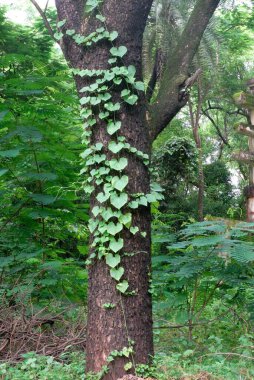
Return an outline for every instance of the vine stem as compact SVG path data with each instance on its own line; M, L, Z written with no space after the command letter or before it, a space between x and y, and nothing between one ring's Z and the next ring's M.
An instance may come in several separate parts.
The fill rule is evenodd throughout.
M127 321L124 307L121 293L120 296L120 303L124 319L124 321L127 337L129 343L131 340L128 329ZM133 354L131 351L131 358L133 366L135 373L135 375L137 375L136 370L136 365Z

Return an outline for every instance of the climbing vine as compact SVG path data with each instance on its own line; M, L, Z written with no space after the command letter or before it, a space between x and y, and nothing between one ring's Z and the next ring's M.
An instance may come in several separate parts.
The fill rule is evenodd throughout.
M138 226L133 225L133 219L132 210L156 201L162 199L161 188L157 185L153 186L153 191L148 194L141 193L137 194L130 194L126 191L129 182L129 178L125 171L128 165L126 153L133 154L147 166L149 165L149 156L129 144L121 133L122 123L118 118L118 114L121 109L123 103L127 103L130 107L135 105L138 101L140 91L145 91L144 83L136 80L136 68L132 65L127 67L122 64L122 59L128 52L127 47L114 44L118 37L118 31L108 31L105 18L98 10L103 0L87 0L85 11L90 14L96 10L99 12L95 16L102 25L87 36L80 35L74 30L64 30L65 20L58 22L59 32L55 33L55 38L60 39L65 35L69 36L78 44L88 48L102 40L110 42L108 63L110 67L106 70L74 69L72 74L87 78L90 84L80 90L81 117L85 120L83 136L83 143L88 147L81 155L85 162L85 166L80 173L88 175L83 188L89 195L95 191L95 185L101 189L96 196L98 204L93 207L91 211L92 216L89 222L89 230L94 237L92 245L93 250L86 263L90 266L95 258L104 259L109 268L111 277L116 281L116 289L123 294L130 294L128 281L124 279L124 268L121 264L121 257L123 256L124 240L121 234L126 228L134 235L139 233L145 238L146 232L140 230ZM98 122L104 121L109 140L107 146L99 142L95 144L91 143L92 130ZM120 100L113 101L112 92L117 93ZM107 151L113 157L108 160Z
M75 43L86 48L90 48L101 41L108 42L108 69L95 70L83 69L73 69L73 74L87 79L87 85L80 89L81 116L84 121L83 142L87 147L81 156L85 163L84 167L80 172L86 176L83 188L87 194L92 195L96 202L92 208L88 228L93 236L92 251L87 261L87 265L92 265L94 259L104 260L109 269L110 275L116 282L116 288L120 294L119 302L123 313L128 341L128 346L119 351L112 351L107 359L107 363L114 361L116 357L123 357L131 359L123 367L127 371L135 366L133 355L134 351L134 342L130 339L121 295L133 295L136 291L130 291L128 281L124 279L125 269L121 264L123 256L131 256L136 253L124 253L123 231L128 229L133 236L139 234L146 238L146 233L133 223L133 212L141 206L148 207L148 205L163 198L160 186L152 183L150 194L127 192L129 177L126 169L129 163L127 157L133 155L148 168L150 163L149 155L130 145L122 133L122 123L119 116L124 103L129 107L134 107L139 99L139 93L145 91L145 86L143 82L136 79L136 69L134 65L127 66L123 64L123 58L128 52L127 46L117 44L118 32L108 30L105 17L101 14L99 8L104 0L87 0L85 10L92 17L97 19L101 26L87 36L82 35L73 30L65 28L66 19L58 23L59 29L54 38L60 39L66 35L73 39ZM99 142L93 143L93 129L99 124L105 124L106 143ZM117 305L106 302L101 306L106 310L114 309ZM97 375L101 379L108 370L108 364Z

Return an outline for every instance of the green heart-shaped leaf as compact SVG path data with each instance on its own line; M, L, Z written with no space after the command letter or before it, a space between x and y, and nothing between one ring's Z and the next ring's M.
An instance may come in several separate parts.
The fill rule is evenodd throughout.
M121 122L119 121L115 122L117 123L111 122L109 123L107 127L107 132L111 135L112 135L118 131L121 127Z
M113 81L116 85L120 85L122 82L122 78L118 77L117 77L113 79Z
M121 143L117 143L114 141L110 141L108 146L109 150L115 154L119 153L124 147L124 144L120 142Z
M83 105L84 105L90 102L91 98L89 97L82 97L80 100L80 104Z
M97 227L99 223L99 222L98 220L90 219L88 227L91 233L93 233Z
M117 234L121 231L122 231L123 227L124 226L120 223L115 224L114 222L110 222L107 226L107 232L111 235L115 236Z
M121 107L120 103L115 103L115 104L111 102L107 103L104 106L104 108L111 112L115 112L121 109L119 108Z
M56 32L54 35L55 39L58 40L62 40L60 39L64 36L62 32Z
M96 198L97 198L97 199L100 203L104 203L105 202L109 199L110 195L109 193L105 194L101 192L101 193L98 194Z
M124 98L125 102L131 105L133 105L137 102L138 98L138 96L136 95L131 95L131 96Z
M88 117L92 115L92 110L90 109L83 108L80 113L81 117L86 118L84 119L90 118Z
M145 86L143 82L139 81L138 81L134 83L134 86L136 90L141 91L145 91Z
M115 269L117 268L112 268L110 271L110 273L111 277L117 281L119 281L122 277L124 273L124 268L122 267L118 267L120 268Z
M134 201L130 202L128 206L133 209L137 209L139 207L139 203L137 201Z
M112 41L114 41L118 36L118 32L116 31L112 31L110 34L109 40Z
M128 67L128 72L129 76L134 77L136 73L136 69L135 66L131 65L129 66Z
M128 160L125 158L123 157L118 160L116 159L112 159L114 160L109 161L109 167L110 165L111 169L113 169L117 171L121 171L126 168L128 164Z
M105 94L100 94L99 97L101 100L105 102L109 100L110 98L111 100L111 94L109 93L103 93Z
M102 154L104 155L100 155L98 154L93 157L95 162L98 163L100 163L106 160L106 155Z
M128 50L125 46L121 46L119 47L114 47L110 49L110 51L111 55L122 58L127 52Z
M128 202L128 195L125 193L120 194L119 196L115 193L113 193L110 198L110 202L113 206L119 210Z
M99 222L98 231L103 235L107 230L107 226L104 221L100 221L102 222Z
M129 89L125 89L121 91L121 97L125 97L130 95L131 91Z
M109 115L109 112L100 112L99 114L99 118L102 120L106 119Z
M68 29L66 32L67 35L72 36L76 33L74 29L70 29L72 30Z
M128 214L122 214L119 218L119 222L126 226L126 227L130 227L132 220L132 214L130 213L126 213Z
M139 228L137 227L132 227L131 226L130 231L134 236L139 230Z
M91 97L90 101L91 105L95 105L93 106L100 104L101 102L101 101L100 97Z
M65 25L65 24L67 20L65 19L63 20L62 20L57 23L57 27L60 28Z
M122 282L117 284L116 287L117 290L124 294L124 292L125 294L129 286L128 282L125 280Z
M122 238L121 238L117 240L113 238L112 238L109 245L109 249L114 252L116 253L122 249L124 245L124 242Z
M112 178L112 185L113 187L121 192L122 192L127 185L129 181L129 180L128 176L125 175L121 177L116 176Z
M105 22L106 18L103 16L99 14L95 16L97 17L96 18L100 20L101 22Z
M117 58L112 58L108 60L109 65L110 64L113 64L117 62Z
M110 252L108 255L107 253L106 259L106 263L109 267L114 268L118 265L120 264L121 260L121 259L120 255L116 254L118 255L112 255Z
M113 190L113 188L111 184L109 183L105 183L103 187L105 193L108 194Z
M145 196L141 196L143 197L140 197L138 202L139 202L140 205L147 206L148 204L147 198Z
M107 221L111 218L115 216L115 215L112 209L110 208L105 209L105 207L101 213L102 218L106 221Z
M101 210L102 209L98 206L95 206L92 210L93 215L96 217L98 216Z

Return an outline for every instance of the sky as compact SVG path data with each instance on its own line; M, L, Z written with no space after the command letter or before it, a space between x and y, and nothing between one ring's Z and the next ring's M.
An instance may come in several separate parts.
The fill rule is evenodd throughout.
M0 0L0 6L5 5L7 5L9 9L7 13L7 17L12 21L22 24L29 24L29 12L28 12L30 0ZM245 4L250 5L252 4L252 0L234 0L235 4ZM47 2L47 0L37 0L38 4L44 9ZM50 6L54 6L55 4L54 0L49 0L49 4ZM31 18L31 5L30 7L30 16ZM33 11L32 14L36 15L35 11Z
M8 6L7 17L12 21L22 24L29 24L29 15L28 8L33 9L30 4L30 0L0 0L0 6L4 5ZM37 0L37 3L42 7L40 8L44 9L47 2L47 0ZM54 6L55 4L54 0L49 0L49 4L50 6ZM33 10L33 14L36 14L37 10ZM31 11L30 14L31 16Z

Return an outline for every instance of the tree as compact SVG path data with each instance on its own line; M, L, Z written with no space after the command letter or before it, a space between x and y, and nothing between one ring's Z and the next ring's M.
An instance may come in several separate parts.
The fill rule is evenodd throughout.
M186 103L188 99L185 91L192 82L188 74L192 60L197 50L206 27L220 0L197 0L195 6L175 48L168 58L161 80L158 92L152 104L147 102L142 86L142 52L143 36L152 4L152 0L87 0L84 7L84 0L56 0L59 32L53 36L59 40L66 59L73 71L82 106L81 114L86 120L86 130L83 137L90 137L90 146L83 156L89 156L92 170L87 171L98 177L89 178L92 184L91 205L91 249L89 263L89 289L87 335L87 371L99 372L109 363L109 371L103 379L118 379L124 374L126 369L134 370L136 363L147 363L153 353L151 296L149 292L150 274L150 203L159 198L150 192L150 179L147 159L150 155L152 142ZM47 22L45 12L39 10L52 35L52 31ZM154 80L152 92L158 84ZM98 171L101 167L106 175ZM93 97L93 90L98 95Z

